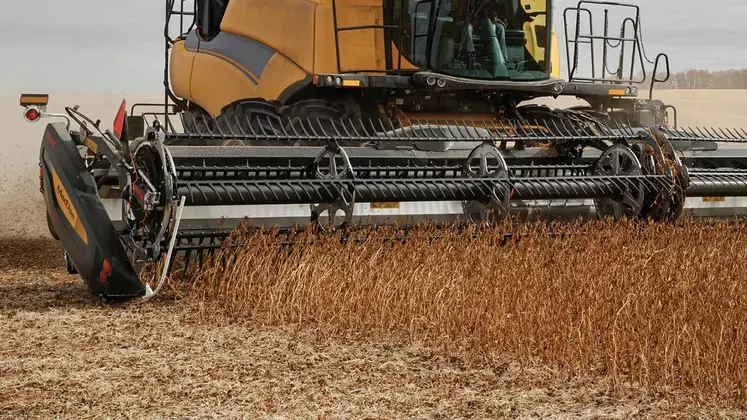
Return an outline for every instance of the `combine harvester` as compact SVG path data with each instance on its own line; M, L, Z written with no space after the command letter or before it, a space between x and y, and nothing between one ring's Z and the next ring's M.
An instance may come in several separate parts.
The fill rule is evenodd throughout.
M676 109L652 98L654 85L669 78L669 61L663 53L650 62L643 48L638 6L584 0L563 12L568 78L563 80L552 0L196 0L194 7L183 0L166 1L165 103L121 106L112 129L105 129L73 106L62 115L47 114L47 95L22 95L26 120L36 121L45 116L63 118L48 125L41 141L40 180L51 234L61 241L69 272L79 273L94 293L108 300L155 295L178 255L188 262L216 250L243 219L255 226L287 228L311 223L334 229L362 224L413 224L423 220L440 222L495 223L509 217L624 217L672 221L681 216L732 217L746 213L747 151L733 145L747 141L747 131L736 129L686 129L677 126ZM578 97L589 105L554 110L530 101L561 96ZM155 292L138 277L142 266L160 261L165 268ZM610 32L611 16L624 13L619 32ZM649 99L641 99L637 89L650 79Z

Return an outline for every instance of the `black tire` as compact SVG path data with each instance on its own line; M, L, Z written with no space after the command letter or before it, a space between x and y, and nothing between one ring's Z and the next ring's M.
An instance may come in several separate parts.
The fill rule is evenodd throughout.
M303 100L281 108L280 112L285 122L285 128L288 133L295 135L318 137L336 137L341 138L354 136L361 133L361 114L360 107L350 98L333 101L324 99L311 99ZM361 146L361 140L346 140L337 142L342 146ZM304 145L322 145L326 144L326 139L304 142Z
M202 111L185 111L182 115L185 132L189 133L198 134L209 134L211 130L209 129L210 125L209 119L206 114Z
M194 109L182 112L181 116L183 128L186 134L203 135L211 134L214 124L206 112L200 109ZM169 140L165 141L164 145L179 145L188 146L205 145L208 143L203 139L196 138L192 139Z
M222 145L274 145L283 144L277 141L262 139L263 136L272 135L285 136L286 134L283 128L283 123L279 114L280 103L276 101L269 101L259 98L254 99L247 99L228 105L222 110L221 115L217 118L218 130L221 134L252 138L249 140L226 140Z

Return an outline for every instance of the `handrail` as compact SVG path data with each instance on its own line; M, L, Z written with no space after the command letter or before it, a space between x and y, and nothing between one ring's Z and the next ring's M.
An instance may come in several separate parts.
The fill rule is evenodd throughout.
M644 83L646 79L646 66L644 62L645 54L640 36L640 9L637 5L615 2L588 0L580 0L576 6L564 8L563 16L566 46L566 59L569 71L569 82L611 83ZM622 20L619 35L610 33L609 29L610 21L610 9L615 7L624 9L628 8L635 10L634 17L627 17ZM579 77L579 69L580 47L587 43L590 48L589 54L591 61L591 77ZM595 34L592 5L605 6L603 23L603 35ZM609 71L608 67L610 50L615 50L619 55L617 60L618 64L616 71ZM632 52L630 56L630 67L629 74L625 69L627 44L632 44ZM602 59L600 73L597 72L596 46L601 46ZM569 31L569 17L575 13L575 32L571 35ZM638 64L643 76L638 80L634 75ZM588 32L584 33L583 28L588 25Z
M649 91L649 100L653 100L653 92L655 83L665 83L669 80L671 76L669 60L668 55L661 53L656 56L655 63L651 83ZM666 77L662 80L657 79L658 70L659 64L662 58L664 58L666 63Z

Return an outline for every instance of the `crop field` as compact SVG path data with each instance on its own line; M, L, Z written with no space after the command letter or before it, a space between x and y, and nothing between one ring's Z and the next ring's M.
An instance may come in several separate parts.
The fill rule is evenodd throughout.
M216 311L269 324L308 323L336 335L348 331L397 334L449 350L461 349L479 355L506 354L521 362L539 361L576 372L599 372L618 382L627 379L653 389L660 387L691 389L706 397L741 397L747 385L747 276L743 272L741 259L747 244L747 225L688 223L677 228L663 224L610 223L558 224L548 230L568 236L548 235L544 222L512 229L509 224L476 233L471 230L421 228L407 233L404 239L389 240L401 234L389 229L366 233L365 239L342 245L338 234L314 238L306 232L285 247L281 238L257 232L236 235L246 246L240 250L225 248L201 272L187 276L186 285L177 285L176 290Z
M425 226L403 235L392 228L343 245L337 236L315 238L300 233L289 246L277 238L248 230L235 233L245 247L218 252L202 269L171 278L164 293L154 301L105 306L90 294L79 277L66 275L58 243L47 237L35 164L41 127L22 124L19 107L0 110L17 137L0 137L0 153L21 156L0 170L0 238L0 418L188 417L305 418L684 418L747 418L747 275L744 270L747 226L731 221L652 225L632 222L503 225L474 231ZM721 117L712 111L713 125L747 126L747 119L734 104L747 98L744 92L662 92L662 98L681 107L681 124L706 125L708 120L691 107L713 109L718 102L736 118ZM84 108L116 108L119 100L85 98ZM71 103L52 97L52 108Z

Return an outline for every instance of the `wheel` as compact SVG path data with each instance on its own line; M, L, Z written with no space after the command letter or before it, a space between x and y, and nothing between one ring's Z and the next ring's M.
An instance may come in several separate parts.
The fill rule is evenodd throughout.
M192 109L194 110L183 111L180 116L185 134L206 135L211 134L215 129L214 124L209 115L204 110L198 109ZM194 138L196 139L167 140L163 143L166 145L182 145L189 146L206 145L207 143L204 139Z
M491 189L485 200L467 201L462 202L462 207L468 221L489 226L503 221L509 215L511 194L506 186L497 183ZM483 144L477 147L471 152L466 161L463 170L464 176L470 178L491 178L497 180L508 179L509 173L507 165L499 150L495 146Z
M608 198L594 199L598 218L603 219L607 217L612 217L616 220L623 218L636 218L641 214L645 198L645 190L642 182L629 184L620 199ZM639 176L643 174L643 168L636 154L630 148L617 144L608 148L596 162L593 169L593 174L603 176Z
M290 135L309 136L315 139L303 142L304 145L325 145L329 137L338 138L354 137L362 132L360 107L350 97L333 101L322 99L311 99L303 100L281 108L280 112L285 122L285 129ZM362 141L355 139L337 141L340 146L360 146Z
M168 226L168 222L174 215L174 207L170 202L173 192L173 178L166 162L167 157L161 154L158 143L144 141L132 144L131 159L132 171L126 186L123 190L121 203L122 219L126 224L129 240L129 247L137 257L148 261L157 257L161 251L161 240Z
M192 134L208 134L212 131L209 128L209 122L207 117L204 112L196 111L186 111L182 113L183 124L185 132Z
M689 184L689 178L687 167L683 165L673 150L666 136L656 130L649 131L645 130L638 133L643 135L643 139L633 144L633 150L637 154L646 175L665 175L669 180L671 185L663 187L659 190L649 192L646 196L641 218L657 221L675 221L680 217L684 210L687 188Z
M284 144L276 140L267 139L268 136L287 136L279 114L280 103L276 101L268 101L257 97L257 99L246 99L227 106L222 110L221 115L217 118L218 132L225 135L235 135L249 139L230 139L226 140L221 144L226 146L245 145L275 145Z
M354 212L356 194L354 186L340 186L337 190L338 196L334 203L310 204L311 222L324 231L344 229L350 226ZM353 178L353 170L348 156L342 148L333 145L324 149L316 158L313 165L313 175L315 179L330 180L347 180Z

